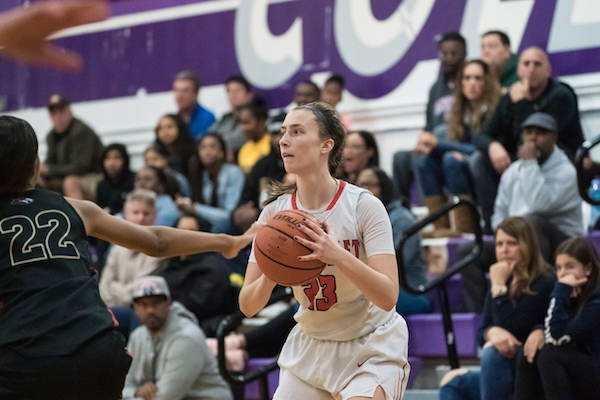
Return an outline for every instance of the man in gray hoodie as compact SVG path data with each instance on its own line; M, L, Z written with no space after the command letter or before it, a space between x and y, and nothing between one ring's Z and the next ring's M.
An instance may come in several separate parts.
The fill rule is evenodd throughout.
M133 331L129 339L128 346L134 360L127 375L122 399L165 400L229 400L233 398L230 388L219 374L216 361L205 343L205 335L199 327L196 317L180 303L171 301L169 289L164 278L157 276L146 276L135 281L133 292L134 310L142 325Z

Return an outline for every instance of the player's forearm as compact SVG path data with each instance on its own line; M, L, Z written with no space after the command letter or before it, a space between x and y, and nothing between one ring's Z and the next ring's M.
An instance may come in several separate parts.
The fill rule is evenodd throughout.
M245 282L239 296L239 304L241 312L247 317L252 317L265 307L269 300L272 292L276 285L277 284L266 277L267 276L261 274L257 279L249 283Z
M373 304L387 311L393 309L396 305L399 293L399 282L397 276L397 267L395 264L395 256L391 255L385 255L375 256L377 260L369 263L379 266L377 270L364 263L359 259L348 252L340 260L338 266L343 272Z

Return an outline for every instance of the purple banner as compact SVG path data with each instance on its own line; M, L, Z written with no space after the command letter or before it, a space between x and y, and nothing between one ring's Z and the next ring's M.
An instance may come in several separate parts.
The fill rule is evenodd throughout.
M270 4L256 0L227 1L191 0L112 0L112 12L115 21L127 16L140 19L129 26L120 26L58 39L57 44L79 52L86 62L83 70L75 76L41 68L25 67L4 59L0 59L0 95L5 96L9 110L43 106L51 94L59 92L67 95L75 102L131 96L143 87L148 93L170 91L174 74L185 69L195 70L202 78L204 85L221 84L231 74L243 72L274 109L290 103L295 83L317 72L332 71L345 75L348 90L361 99L375 99L385 95L400 85L419 61L437 58L436 40L445 32L458 31L463 27L466 10L475 0L440 1L428 0L351 0L287 1ZM554 75L570 75L600 71L600 46L591 39L561 40L565 33L580 28L591 29L583 23L571 29L570 20L557 17L564 13L555 13L556 7L575 7L560 0L535 1L524 27L520 50L533 44L549 50ZM188 9L190 14L162 18L160 13ZM18 0L4 0L0 10L5 10L23 3ZM478 33L467 37L467 41L479 41ZM219 10L207 12L202 8L211 6ZM593 33L600 28L592 23ZM148 11L159 11L150 17ZM522 3L517 1L501 3Z

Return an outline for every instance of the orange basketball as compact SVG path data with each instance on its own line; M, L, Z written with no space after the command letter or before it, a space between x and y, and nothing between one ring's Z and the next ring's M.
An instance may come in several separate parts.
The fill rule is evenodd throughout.
M296 257L310 254L312 250L294 240L295 235L308 239L308 236L298 228L298 224L304 224L304 219L309 218L320 225L316 219L306 212L298 210L286 210L278 212L267 220L266 224L259 229L256 235L254 245L254 252L257 263L262 272L268 277L278 283L285 286L292 286L306 284L320 274L326 265L319 260L299 261Z

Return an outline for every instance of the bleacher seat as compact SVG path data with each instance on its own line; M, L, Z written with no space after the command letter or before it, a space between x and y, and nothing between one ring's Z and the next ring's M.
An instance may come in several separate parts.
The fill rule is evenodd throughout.
M407 316L406 319L409 330L409 355L412 357L447 357L447 351L443 326L442 315L438 313L424 314ZM473 358L477 357L477 344L476 335L481 323L481 315L474 313L460 313L452 315L456 345L459 357Z
M255 380L245 385L245 400L262 400L260 396L259 381ZM247 371L260 368L268 365L275 361L276 357L274 358L254 358L249 360L246 367ZM269 398L272 398L275 391L278 385L279 379L279 370L278 368L268 373L268 384Z

